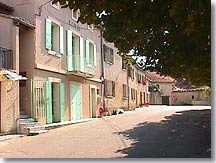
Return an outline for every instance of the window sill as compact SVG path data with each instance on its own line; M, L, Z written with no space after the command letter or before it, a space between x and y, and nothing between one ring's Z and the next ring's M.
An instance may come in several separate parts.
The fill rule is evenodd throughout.
M107 97L106 95L106 98L113 99L115 97L113 96L108 95Z
M128 100L128 97L122 97L122 100Z
M55 56L59 58L62 56L61 54L55 51L49 50L48 49L48 54Z
M115 64L111 62L105 60L106 63L110 65L111 65Z

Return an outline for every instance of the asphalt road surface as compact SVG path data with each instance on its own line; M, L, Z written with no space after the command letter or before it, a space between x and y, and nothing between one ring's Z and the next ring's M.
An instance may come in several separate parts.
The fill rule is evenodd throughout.
M47 133L35 136L27 136L8 140L0 142L0 157L3 158L129 158L211 158L211 110L209 106L150 106L148 107L140 108L117 115L104 117L98 120L75 124L54 129L51 130Z

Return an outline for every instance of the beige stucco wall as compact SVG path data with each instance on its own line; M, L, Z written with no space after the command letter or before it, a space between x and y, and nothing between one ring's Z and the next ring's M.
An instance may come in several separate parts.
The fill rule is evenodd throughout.
M12 13L13 16L21 17L29 21L34 22L35 13L36 13L38 12L34 10L35 2L35 0L0 0L0 2L2 2L14 8L14 11ZM39 0L37 1L41 1L45 2L49 0Z
M172 92L172 98L173 100L173 96L176 96L177 98L177 100L176 101L172 100L173 102L171 103L174 105L185 105L183 104L187 105L186 104L192 105L193 103L193 101L205 101L207 100L203 91L192 91L190 92ZM194 99L192 99L192 96L194 96Z
M129 104L130 108L138 107L141 104L140 99L140 92L145 92L145 103L148 103L147 92L148 94L148 83L146 83L146 85L141 84L143 83L138 83L138 80L136 74L137 73L143 76L145 76L144 71L143 71L136 67L138 66L132 66L132 67L134 70L134 77L133 81L129 76L129 85L130 89L129 94ZM137 99L133 100L131 98L131 88L135 89L137 92ZM135 95L136 97L136 92Z
M2 81L1 84L1 132L11 133L12 132L16 132L16 121L19 117L19 81L13 82L10 80L6 80L8 81ZM12 19L3 17L0 17L0 38L4 38L5 39L0 39L0 46L6 48L13 50L13 69L17 72L19 72L19 28L15 26Z
M149 82L149 83L154 84L159 84L159 86L160 92L158 92L150 93L150 103L153 104L162 104L162 96L169 96L169 105L172 105L171 93L174 85L174 81L173 83L164 82L164 83L153 82Z
M122 69L122 59L117 53L117 48L115 48L113 43L109 43L104 40L103 39L103 44L105 44L109 47L113 49L113 51L114 63L112 64L107 63L103 57L104 67L104 78L108 80L115 81L115 97L111 98L106 98L105 96L105 107L111 111L116 108L127 108L128 106L128 100L127 98L123 98L123 84L127 85L127 71Z

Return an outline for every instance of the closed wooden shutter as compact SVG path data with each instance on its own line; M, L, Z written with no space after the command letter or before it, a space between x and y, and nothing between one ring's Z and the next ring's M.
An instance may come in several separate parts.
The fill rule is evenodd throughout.
M108 96L108 80L106 78L104 81L104 93L105 97Z
M45 34L46 39L44 40L46 40L45 45L46 49L51 50L51 45L52 47L51 43L52 45L51 41L52 37L52 26L51 28L52 24L52 23L50 19L46 18L46 36Z
M60 54L64 54L64 43L63 32L63 28L64 27L60 26Z
M59 102L60 106L60 112L61 116L60 114L61 120L61 122L65 121L65 90L64 83L60 83L59 86L59 90L60 94L59 92L60 96L59 98L60 100Z
M84 68L85 70L84 63L84 42L83 37L80 36L80 40L79 38L80 41L79 46L80 44L79 48L80 46L79 52L80 50L80 70L81 72L85 72Z
M94 48L94 66L98 65L97 64L97 57L96 44L93 44Z
M86 59L86 63L89 64L90 63L89 56L89 42L90 41L86 40L85 45L86 49L85 50L86 57L85 55Z
M112 96L115 97L115 83L116 82L112 81Z
M68 30L67 31L67 69L68 71L72 71L73 69L73 56L72 41L72 31Z
M46 122L47 124L52 123L52 86L50 81L46 81L46 88L45 86L46 90L45 92L46 94Z
M114 63L114 60L113 49L110 49L110 62L113 63Z

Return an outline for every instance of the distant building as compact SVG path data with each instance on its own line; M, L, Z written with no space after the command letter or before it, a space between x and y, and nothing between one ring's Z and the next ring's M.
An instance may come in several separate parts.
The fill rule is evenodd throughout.
M175 86L175 79L172 78L168 76L161 76L155 72L148 72L144 75L146 75L146 78L149 83L150 100L150 104L159 104L168 105L172 105L171 93Z

